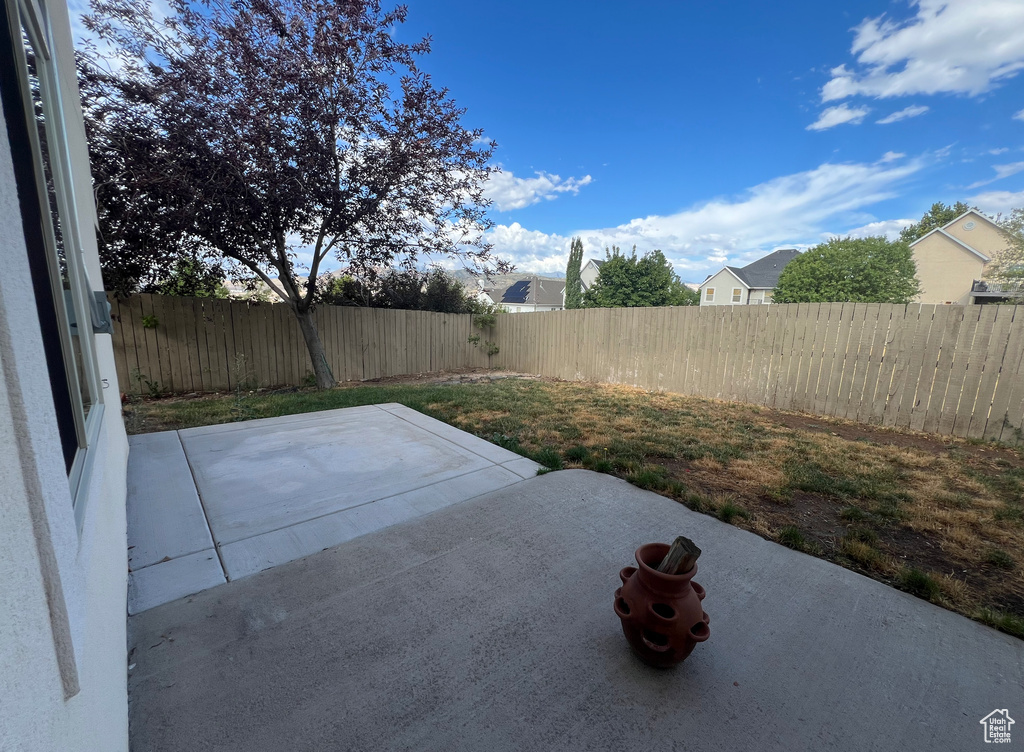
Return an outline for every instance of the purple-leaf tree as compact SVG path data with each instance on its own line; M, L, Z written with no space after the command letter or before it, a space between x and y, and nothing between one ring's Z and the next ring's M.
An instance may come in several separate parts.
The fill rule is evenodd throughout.
M155 18L149 0L94 0L86 25L101 41L83 56L90 88L86 109L92 151L103 153L110 171L96 187L101 219L106 192L123 226L150 227L161 242L175 242L189 258L227 262L234 278L265 282L293 311L309 351L319 388L335 385L311 312L325 260L333 257L349 268L414 267L432 259L459 258L465 266L486 273L508 271L509 265L493 257L483 234L490 227L483 190L494 145L461 123L464 111L416 65L429 50L429 38L412 44L397 41L395 32L406 16L405 6L386 12L376 0L171 0L169 17ZM134 196L141 196L134 222L124 222Z

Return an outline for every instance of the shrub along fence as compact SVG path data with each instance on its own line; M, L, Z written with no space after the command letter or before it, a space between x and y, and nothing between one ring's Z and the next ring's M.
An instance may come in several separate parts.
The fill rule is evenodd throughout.
M756 404L944 434L1019 443L1024 441L1024 306L958 306L821 303L759 306L578 310L499 317L496 328L497 366L571 380L591 380Z
M819 304L623 309L593 309L498 316L493 331L474 328L471 315L324 306L316 310L316 320L332 370L338 380L356 380L488 365L571 380L591 380L750 403L944 434L1024 443L1024 306L950 306L823 303ZM209 392L307 383L312 367L295 319L285 305L136 294L125 300L111 299L115 318L114 351L122 390L143 393Z
M146 394L205 392L305 384L313 372L308 353L293 313L284 305L139 294L123 299L110 298L115 325L113 344L119 382L123 391ZM338 380L356 380L488 365L487 333L473 327L470 315L328 306L319 306L314 315L331 369Z

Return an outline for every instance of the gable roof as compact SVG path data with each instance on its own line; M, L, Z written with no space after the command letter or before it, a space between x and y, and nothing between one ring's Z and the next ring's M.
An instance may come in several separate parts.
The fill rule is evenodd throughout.
M972 208L968 210L949 222L942 226L942 230L956 223L968 215L972 214L988 223L997 229L1003 232L1003 228L999 224L977 210Z
M780 249L738 270L742 279L752 288L773 288L777 285L779 277L784 268L801 253L795 249Z
M910 248L934 234L938 234L950 240L965 250L976 256L985 262L992 260L971 246L965 243L946 231L944 227L949 226L952 222L941 228L935 228L916 240L910 243Z
M749 289L750 286L742 276L740 270L734 267L726 266L717 272L708 276L698 287L698 289L702 288L710 281L724 271L727 271L731 273L733 277L743 285Z

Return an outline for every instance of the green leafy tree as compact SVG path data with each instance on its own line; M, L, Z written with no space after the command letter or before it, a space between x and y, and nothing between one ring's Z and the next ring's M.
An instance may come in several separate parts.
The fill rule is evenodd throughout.
M774 301L778 303L822 302L849 302L908 303L921 291L916 275L916 268L909 245L902 241L889 241L883 235L863 238L834 238L807 251L790 262L782 272L774 292Z
M583 254L583 246L580 238L574 237L571 242L571 247L566 272L565 309L577 309L583 307L583 295L581 275L581 270Z
M1012 209L1010 214L999 222L1000 227L1005 231L1009 241L1008 246L994 258L992 267L987 271L987 276L994 280L1002 282L1024 282L1024 208Z
M486 232L492 226L484 187L495 169L490 162L495 146L463 121L465 111L420 66L431 45L429 37L416 40L400 29L409 12L403 5L387 11L379 0L172 0L156 5L143 0L95 0L83 23L101 42L85 48L82 77L89 144L98 168L94 178L107 273L120 262L131 262L118 286L166 276L164 264L182 253L213 263L223 263L234 280L261 281L291 310L305 342L318 388L336 385L312 314L322 270L332 261L358 268L411 268L448 258L481 272L506 273L511 265L493 257ZM148 233L154 241L136 246Z
M145 292L184 297L207 298L228 298L228 290L222 285L223 273L219 266L211 266L196 258L182 257L174 262L168 276L159 282L143 289Z
M958 201L950 207L940 202L936 203L924 214L919 222L904 228L900 234L900 241L910 244L934 229L945 225L952 221L972 208L966 204Z
M693 305L691 292L681 283L672 266L659 249L637 258L635 245L631 256L623 255L618 247L606 250L606 259L593 286L584 295L584 307L647 307L671 305Z
M391 270L384 274L360 278L350 275L334 277L320 283L317 304L427 311L449 313L483 313L486 306L468 293L463 285L442 270L434 270L426 273L413 270Z

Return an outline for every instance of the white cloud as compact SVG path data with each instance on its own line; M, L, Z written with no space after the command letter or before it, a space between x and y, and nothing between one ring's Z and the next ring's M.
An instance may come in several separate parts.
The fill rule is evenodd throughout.
M846 231L839 236L844 237L848 236L858 238L883 235L890 240L895 240L899 235L902 229L916 222L914 219L892 219L872 222ZM826 237L836 237L836 234L829 233Z
M994 165L993 168L996 172L996 176L990 179L976 182L968 186L968 189L974 189L997 181L1024 171L1024 161L1015 163L1002 165Z
M910 106L902 110L897 111L877 121L876 124L889 124L903 120L919 116L928 112L930 108L927 106Z
M968 198L968 203L979 208L983 212L993 217L1000 214L1006 215L1016 208L1024 208L1024 191L1013 192L1007 191L988 191Z
M1021 120L1019 121L1024 121L1024 109L1022 109L1016 113L1012 116L1012 119Z
M842 64L832 70L832 79L822 88L822 102L829 102L857 95L884 98L921 94L953 93L977 96L1024 69L1024 4L1018 0L909 0L916 9L914 17L904 21L895 21L883 15L866 19L856 29L851 51L857 62L853 70Z
M1009 151L1009 148L1005 147L998 148L992 149L988 151L988 154L993 155L1000 155Z
M904 153L900 153L891 151L888 151L880 158L879 163L886 163L898 160L906 156Z
M846 103L837 106L826 108L820 115L817 121L807 126L805 130L818 131L828 129L844 123L859 124L870 111L868 108L862 107L850 108Z
M491 175L485 191L487 197L491 198L499 211L506 211L523 208L544 200L552 200L562 193L578 194L580 188L593 182L590 174L580 178L568 178L564 180L559 176L538 171L535 178L519 178L507 170Z
M746 264L777 247L801 247L819 242L829 230L841 234L863 231L877 219L864 210L879 202L896 196L897 185L923 168L929 159L921 158L902 161L881 161L871 163L825 164L808 171L779 177L751 188L739 196L715 199L667 216L652 215L612 227L580 230L564 235L527 230L517 223L499 226L488 235L498 255L515 263L522 271L564 272L571 234L582 236L586 257L603 257L605 247L616 245L628 251L635 243L640 253L660 248L686 281L698 280L725 264ZM897 219L900 227L879 225L873 234L887 233L911 222Z

